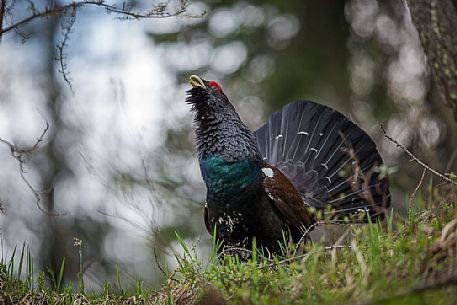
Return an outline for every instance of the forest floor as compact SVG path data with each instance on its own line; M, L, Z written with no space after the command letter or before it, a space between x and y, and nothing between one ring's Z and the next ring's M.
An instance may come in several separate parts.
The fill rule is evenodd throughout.
M5 260L0 266L0 304L197 304L201 305L232 304L449 304L457 304L457 193L455 187L445 185L438 187L429 187L429 195L416 194L413 200L406 200L405 204L411 207L406 218L400 217L393 211L383 223L372 223L361 226L348 226L345 236L331 246L315 243L309 246L302 255L290 250L284 256L269 258L265 257L258 251L250 251L250 260L242 263L236 256L214 257L208 261L197 257L194 250L186 245L178 236L184 254L177 258L179 267L170 274L161 289L152 291L144 288L140 285L130 290L111 289L108 283L101 293L84 293L83 282L78 283L77 287L62 287L60 273L55 275L52 287L46 287L43 274L34 280L27 274L25 279L17 279L15 275L29 269L32 263L30 258L22 252L19 266Z

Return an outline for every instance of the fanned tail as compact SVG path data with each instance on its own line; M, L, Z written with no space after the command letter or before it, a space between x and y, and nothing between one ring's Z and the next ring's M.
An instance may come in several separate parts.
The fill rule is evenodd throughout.
M383 217L385 209L390 206L390 197L388 179L379 172L379 167L383 162L372 139L362 130L342 114L328 107L309 101L297 101L286 106L281 110L273 114L268 122L255 132L259 147L265 161L279 168L292 182L299 191L305 203L312 207L323 210L330 205L334 214L334 219L341 220L347 216L353 218L366 212L372 217Z

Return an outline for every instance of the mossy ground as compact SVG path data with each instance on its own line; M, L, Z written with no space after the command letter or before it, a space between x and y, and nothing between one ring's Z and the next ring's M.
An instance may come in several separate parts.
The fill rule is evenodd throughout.
M405 219L396 215L395 210L384 222L358 226L348 226L345 237L331 247L318 243L309 245L303 255L289 253L279 257L266 258L258 251L250 251L251 258L243 263L236 255L204 260L197 257L193 249L180 240L185 254L177 258L179 267L173 272L160 290L154 291L145 289L140 285L128 292L113 291L108 284L102 293L80 293L70 287L61 287L57 274L52 288L45 287L42 277L36 283L15 278L11 269L16 267L4 263L0 268L0 303L7 304L320 304L457 304L457 197L455 188L443 186L432 189L427 199L419 195L411 202L413 208Z

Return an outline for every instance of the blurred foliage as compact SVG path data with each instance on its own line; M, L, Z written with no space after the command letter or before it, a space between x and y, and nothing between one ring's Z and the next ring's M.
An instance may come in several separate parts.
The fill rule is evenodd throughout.
M165 32L161 28L148 34L162 51L164 61L174 72L179 82L186 83L190 74L200 74L205 78L220 81L226 93L238 109L243 120L254 129L261 126L271 112L296 99L309 99L331 106L351 117L374 137L388 165L394 165L408 159L388 141L383 138L378 127L380 123L386 124L389 133L438 170L449 171L457 165L456 160L452 156L456 142L455 138L456 126L436 103L423 52L404 3L396 1L353 0L349 1L271 1L222 1L192 2L206 14L200 19L182 21ZM191 128L190 124L170 126L172 139L167 140L169 151L176 153L186 151ZM415 165L405 165L401 173L392 178L392 183L401 190L414 187L419 170Z
M307 96L319 97L328 95L333 97L333 103L347 104L349 97L348 73L347 69L348 51L346 44L349 35L349 31L344 14L345 3L340 1L286 1L253 1L243 2L217 1L204 4L206 13L202 19L187 25L182 25L173 33L149 33L155 42L163 45L166 50L182 46L185 59L196 60L186 65L174 64L174 52L170 52L169 62L180 81L186 82L189 74L197 72L223 81L224 87L228 88L233 101L240 102L247 94L257 96L273 110L289 102ZM326 88L327 93L322 95L322 88ZM199 44L204 47L195 49Z

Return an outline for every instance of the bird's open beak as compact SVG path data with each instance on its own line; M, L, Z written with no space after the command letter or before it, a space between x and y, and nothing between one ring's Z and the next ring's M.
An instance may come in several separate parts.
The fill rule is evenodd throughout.
M204 83L200 77L196 75L191 75L189 79L189 83L194 87L201 87L205 89L206 89L206 87Z

